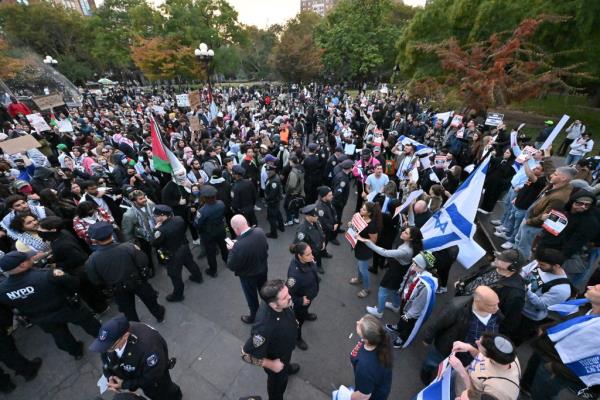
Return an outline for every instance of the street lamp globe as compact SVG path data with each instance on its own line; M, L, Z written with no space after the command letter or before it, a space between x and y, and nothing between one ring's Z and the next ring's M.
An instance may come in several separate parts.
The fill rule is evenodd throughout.
M208 49L207 55L210 57L214 57L214 53L215 54L213 50L211 48L209 51Z
M200 43L199 47L200 51L203 51L201 52L206 53L208 50L208 46L204 43Z

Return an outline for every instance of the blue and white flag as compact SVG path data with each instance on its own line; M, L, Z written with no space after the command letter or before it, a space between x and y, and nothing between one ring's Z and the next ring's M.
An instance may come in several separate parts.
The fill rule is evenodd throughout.
M408 144L409 143L415 146L415 154L427 154L433 152L433 149L421 143L403 135L398 136L398 141L404 145Z
M437 251L457 244L460 249L457 260L466 268L470 268L486 254L485 250L476 243L473 238L476 228L474 222L491 156L488 156L469 176L449 199L441 209L434 213L421 229L423 239L424 249L430 251Z
M213 120L218 117L217 116L219 111L217 106L213 99L209 107L210 108L211 120Z
M450 393L451 385L450 385L452 369L448 362L448 358L440 363L437 377L425 388L420 392L417 395L413 400L450 400L454 398Z
M412 342L417 335L419 331L422 326L427 320L431 313L434 307L435 303L435 294L438 286L438 282L436 278L431 275L430 273L425 271L417 278L424 284L427 292L427 301L426 305L420 314L408 338L403 342L402 348L407 348Z
M579 309L579 307L590 302L588 299L582 298L584 299L576 299L568 300L564 302L548 306L548 310L556 312L561 316L567 316L576 313Z
M548 337L554 342L555 348L563 363L588 387L596 385L600 385L600 334L600 316L591 314L576 317L554 326L547 330Z

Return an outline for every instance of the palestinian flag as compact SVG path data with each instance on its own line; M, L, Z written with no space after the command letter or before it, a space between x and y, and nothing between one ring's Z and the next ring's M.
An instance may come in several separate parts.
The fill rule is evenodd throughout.
M168 147L162 141L160 133L160 129L153 116L150 116L150 125L153 160L153 165L155 170L167 173L171 173L180 166L182 167L181 163Z

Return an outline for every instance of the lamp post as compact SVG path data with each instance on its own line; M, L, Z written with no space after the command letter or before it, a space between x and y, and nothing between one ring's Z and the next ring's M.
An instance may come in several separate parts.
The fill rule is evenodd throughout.
M206 71L209 96L209 103L212 102L212 89L210 80L210 76L212 71L212 61L214 57L214 51L208 47L205 43L200 43L199 47L194 50L194 54L199 63L202 64L204 70Z
M45 55L47 56L43 59L43 63L52 67L52 70L53 74L56 74L56 70L54 69L58 63L58 61L49 55ZM44 91L45 95L49 95L50 93L48 87L44 87Z

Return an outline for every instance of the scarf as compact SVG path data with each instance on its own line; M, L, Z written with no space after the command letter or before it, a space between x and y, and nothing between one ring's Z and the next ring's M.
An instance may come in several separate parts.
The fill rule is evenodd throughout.
M152 212L150 212L150 209L147 204L144 208L146 212L135 206L132 206L136 217L140 233L142 234L143 239L149 242L154 238L153 232L155 224L156 223Z
M44 241L40 238L31 234L27 233L20 233L17 239L33 250L37 252L46 252L50 250L50 244Z

